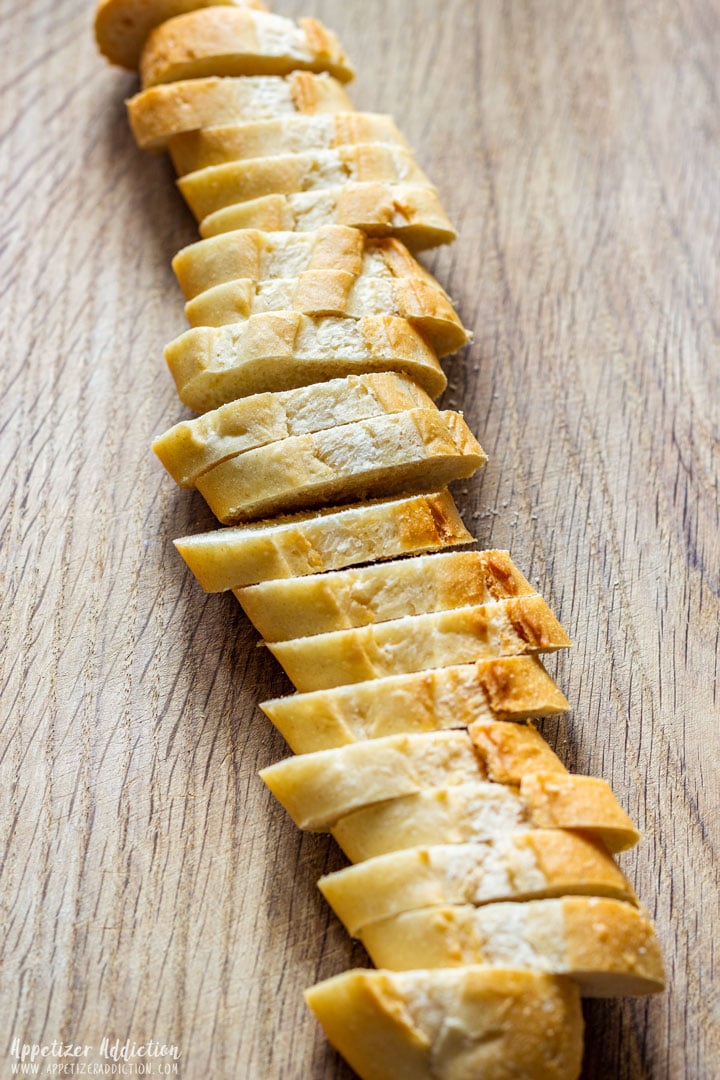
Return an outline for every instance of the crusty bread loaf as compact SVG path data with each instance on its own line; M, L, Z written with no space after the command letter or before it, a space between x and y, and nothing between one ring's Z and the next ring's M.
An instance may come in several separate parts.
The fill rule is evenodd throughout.
M434 493L365 502L357 506L309 512L265 522L190 536L175 541L175 546L205 591L218 592L275 578L313 574L371 561L388 559L404 554L437 550L471 542L472 538L463 524L450 494L446 490Z
M314 18L301 18L297 23L282 16L235 6L212 6L189 12L163 22L151 32L142 50L139 68L143 88L176 81L213 76L230 76L285 75L296 70L327 73L341 82L350 81L354 75L353 68L334 34Z
M281 664L296 688L302 691L316 690L404 673L464 664L497 656L524 655L567 648L571 642L543 599L537 595L395 619L387 622L282 642L269 643L268 647Z
M397 371L409 375L434 399L444 390L447 381L434 352L419 334L405 319L373 316L357 320L341 318L313 318L294 312L278 312L254 316L243 322L219 328L193 328L172 341L165 349L165 356L182 402L199 412L216 408L234 399L264 392L277 392L349 375L381 371Z
M251 228L269 231L301 231L314 230L329 224L343 225L360 229L372 236L395 236L412 250L421 250L453 242L456 233L442 206L436 189L426 184L371 182L349 182L336 187L288 195L276 194L226 207L208 216L200 223L200 234L206 238L233 230Z
M211 125L268 121L299 115L312 115L348 111L354 108L345 90L337 80L324 74L318 75L302 71L294 71L285 77L271 76L219 77L186 80L152 87L133 96L127 103L129 122L138 147L149 150L162 148L175 136Z
M376 966L409 971L416 968L445 968L475 964L488 964L569 976L579 983L581 995L593 997L639 995L663 991L665 982L659 946L652 924L641 909L622 900L572 895L564 898L493 904L486 906L457 905L418 909L364 927L358 934Z
M549 786L549 773L539 785L535 776L524 776L519 791L502 784L477 782L434 788L360 809L339 820L330 831L350 860L356 862L390 852L416 846L486 841L524 827L574 829L584 831L602 842L612 852L624 850L639 842L639 834L605 782L593 777L556 773L554 785Z
M636 903L636 897L629 883L603 845L571 831L536 829L499 836L494 842L418 847L377 857L322 877L317 886L352 936L369 924L392 918L407 911L461 904L477 906L505 901L521 901L570 895L590 895L610 897Z
M577 1080L580 1074L583 1040L583 1023L577 988L569 979L477 966L454 969L400 973L354 969L319 984L305 992L307 1003L320 1022L330 1043L341 1053L362 1080Z
M506 657L467 664L390 677L266 701L260 706L296 754L302 754L395 734L458 728L480 719L518 720L561 713L569 708L567 700L536 657Z
M375 144L360 144L327 150L311 151L239 161L210 166L188 174L178 179L178 187L196 218L200 221L226 207L276 194L287 195L331 189L347 183L380 182L390 184L404 183L430 186L430 182L409 151L393 145Z
M533 595L536 591L513 564L507 551L472 551L418 557L314 576L269 582L236 591L236 596L248 616L264 639L270 642L299 638L415 615L484 603L511 597Z
M360 144L376 143L393 144L410 152L410 145L389 115L353 111L326 115L305 116L299 115L251 123L222 124L178 135L170 140L168 148L177 172L181 175L225 162L334 149Z
M328 1039L363 1080L577 1080L580 1074L583 1040L583 1022L577 986L566 978L476 966L452 969L401 973L356 969L331 978L306 991L306 1001L321 1024Z
M188 303L185 310L191 325L220 326L269 310L294 310L310 315L328 315L358 318L371 315L394 315L405 318L426 337L439 356L449 355L466 345L469 339L446 293L402 243L393 238L369 238L359 230L338 226L327 226L315 231L303 233L265 233L254 230L239 230L201 241L180 251L172 263Z
M166 20L199 8L225 4L264 11L268 10L262 0L99 0L95 17L95 35L99 49L111 63L133 70L137 68L145 41L153 29Z
M153 449L178 484L194 488L196 479L208 469L230 457L290 437L318 431L385 413L389 414L413 408L433 408L431 399L407 376L390 372L346 377L275 394L267 393L238 399L193 420L182 421L154 440Z
M291 757L261 771L260 776L300 829L326 830L347 815L378 802L399 798L431 788L489 781L518 786L527 770L566 771L556 755L533 728L509 725L516 732L515 739L493 754L486 755L467 731L448 731L395 736L348 745L337 749Z
M434 406L372 417L312 433L290 437L229 458L197 477L196 486L218 519L225 524L235 524L265 516L350 500L432 490L460 478L468 478L488 460L459 413L440 412Z

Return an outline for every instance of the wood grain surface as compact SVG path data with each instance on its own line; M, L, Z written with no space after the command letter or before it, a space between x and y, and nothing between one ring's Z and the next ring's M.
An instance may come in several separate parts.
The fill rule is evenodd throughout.
M177 490L148 450L151 437L184 415L162 360L162 345L186 328L169 258L197 235L164 159L135 150L122 103L136 82L97 57L91 38L91 0L11 0L1 6L0 162L2 194L2 680L0 1080L11 1075L11 1041L100 1043L102 1037L177 1043L184 1080L343 1080L353 1075L329 1049L302 1001L303 987L364 960L321 899L314 881L343 862L329 838L299 834L255 774L287 752L255 704L290 687L230 597L204 596L173 550L171 539L211 525L200 496ZM720 1075L718 996L718 654L720 547L718 515L720 154L720 8L710 0L515 0L277 0L282 14L315 14L337 30L359 69L353 99L361 108L392 112L440 189L461 239L427 260L476 334L469 353L446 363L452 384L443 402L460 407L492 459L478 479L456 487L458 503L482 546L506 546L555 607L576 646L553 664L574 709L541 728L571 769L604 776L645 833L644 843L621 861L657 923L667 958L670 991L659 999L587 1002L586 1080L712 1080Z

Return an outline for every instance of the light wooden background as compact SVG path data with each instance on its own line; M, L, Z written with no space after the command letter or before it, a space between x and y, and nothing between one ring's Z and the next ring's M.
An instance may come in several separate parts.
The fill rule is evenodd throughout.
M151 437L183 415L161 358L162 345L185 328L169 258L195 235L164 160L134 150L121 103L135 82L95 57L89 0L28 0L0 6L2 251L2 680L0 1077L9 1076L10 1040L99 1042L102 1036L179 1042L185 1080L345 1080L351 1073L327 1047L302 1002L302 988L362 960L320 899L314 880L342 862L327 838L299 835L255 775L286 752L254 705L287 685L230 598L204 597L171 548L171 539L211 524L200 498L176 490L148 449ZM456 494L482 546L507 546L556 607L576 645L557 667L573 713L543 727L570 767L606 777L647 836L622 862L657 922L667 956L670 992L658 999L587 1003L586 1080L712 1080L720 1075L715 937L718 927L718 483L720 163L720 8L710 0L445 0L282 1L283 14L315 13L338 30L360 69L353 97L360 108L393 111L445 198L461 240L429 261L477 335L470 354L449 364L452 386L444 401L461 406L492 459L482 475Z

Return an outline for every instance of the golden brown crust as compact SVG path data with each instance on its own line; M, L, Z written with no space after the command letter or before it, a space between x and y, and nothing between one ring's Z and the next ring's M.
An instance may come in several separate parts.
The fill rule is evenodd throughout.
M194 328L174 340L165 348L165 356L182 402L199 412L216 408L234 399L259 393L283 391L333 378L376 371L397 371L409 375L434 399L446 387L446 379L434 352L406 320L389 317L369 317L360 320L342 319L313 319L295 312L277 312L253 316L243 322L219 328Z
M161 149L174 136L211 125L270 120L302 113L309 115L351 110L353 106L341 84L331 76L295 71L284 77L275 76L215 77L186 80L152 87L137 94L127 102L129 122L138 146L144 149Z
M465 528L450 493L445 490L429 494L368 502L355 506L299 514L252 526L224 529L179 539L174 544L206 592L218 592L275 578L319 573L365 562L386 559L413 552L434 550L468 543L473 539Z
M178 187L198 222L224 208L274 195L289 195L328 189L349 183L370 183L431 185L410 152L401 147L381 144L359 144L323 150L313 150L211 165L180 177Z
M488 778L495 782L518 785L525 774L541 772L550 773L567 773L566 768L532 724L510 724L503 722L481 720L470 724L468 731L477 755L482 762Z
M410 250L420 250L451 242L456 238L456 234L441 204L435 187L405 183L392 184L379 182L352 182L314 192L285 195L272 195L227 207L210 215L201 222L200 233L205 238L238 229L255 228L267 231L305 231L329 224L343 225L360 229L373 236L397 236Z
M382 622L395 618L485 603L518 595L532 595L535 591L517 570L514 575L499 569L511 561L507 552L455 552L449 554L419 557L327 574L312 579L302 578L265 583L236 593L237 598L265 641L280 641Z
M144 44L151 31L161 23L177 16L202 7L224 5L267 11L267 6L260 0L100 0L95 14L95 35L99 50L111 63L132 70L137 69Z
M334 35L315 20L302 20L298 25L281 16L237 7L205 7L170 19L156 27L147 39L141 55L139 68L143 88L186 79L221 76L285 75L298 68L316 73L325 72L345 83L354 77L353 69Z
M633 904L611 898L574 896L562 898L492 904L478 908L468 905L447 905L410 911L365 926L359 935L375 965L400 970L445 968L473 964L504 965L574 978L585 996L608 996L655 993L664 989L664 975L657 937L644 912Z
M375 143L390 144L411 152L411 148L391 117L383 114L345 112L325 115L291 115L275 120L257 122L214 125L200 130L179 134L170 140L168 148L179 176L227 162L273 157L290 153L337 149L354 145Z
M533 807L533 822L536 827L551 828L570 828L591 831L600 837L611 852L619 852L632 847L640 840L640 835L630 819L619 805L609 785L603 780L593 777L562 776L543 772L525 776L521 783L521 795Z
M560 830L534 830L504 835L489 843L427 846L408 849L365 861L321 878L317 886L353 937L366 925L397 916L404 912L445 905L470 904L477 907L492 903L578 895L604 896L636 903L637 899L626 878L602 845L576 833Z
M518 609L523 609L522 619L531 627L535 622L543 628L541 649L548 650L566 648L569 642L566 635L541 597L535 596L397 619L384 623L328 633L286 642L269 643L268 647L281 664L297 689L304 691L323 689L403 673L463 664L495 656L525 655L537 650L538 646L515 633L513 626ZM554 622L556 629L553 634L550 628Z
M400 374L389 372L346 377L277 394L267 393L236 400L193 420L180 422L153 441L153 449L178 484L194 488L198 476L230 457L293 436L318 431L385 413L389 414L415 408L433 408L432 400L411 380Z
M197 478L196 485L215 515L223 524L234 524L277 513L285 513L335 502L427 490L471 475L486 462L486 456L458 413L439 411L434 406L386 414L378 414L362 420L280 440L234 456L210 468Z
M532 716L554 715L568 709L568 702L536 657L506 657L476 663L402 675L305 694L299 694L266 702L260 706L286 740L293 751L301 754L335 747L365 739L467 726L476 719L522 720Z
M362 1080L465 1080L482 1077L488 1080L578 1080L582 1058L583 1024L577 988L565 979L509 970L468 967L451 971L397 973L354 970L317 985L306 992L306 1001L320 1022L330 1043L342 1054Z

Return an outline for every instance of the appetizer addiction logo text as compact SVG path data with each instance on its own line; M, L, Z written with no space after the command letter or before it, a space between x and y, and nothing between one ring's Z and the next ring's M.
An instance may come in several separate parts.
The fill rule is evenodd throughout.
M104 1037L98 1047L84 1043L54 1041L48 1044L23 1042L20 1038L14 1038L10 1048L10 1076L180 1076L179 1060L181 1053L177 1045L150 1040L146 1044Z

